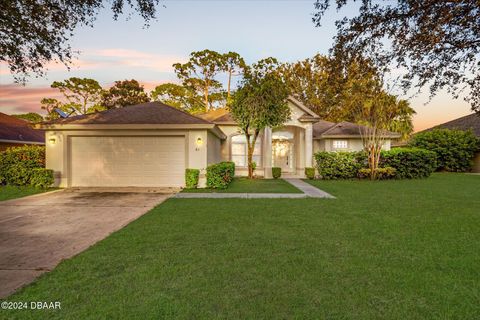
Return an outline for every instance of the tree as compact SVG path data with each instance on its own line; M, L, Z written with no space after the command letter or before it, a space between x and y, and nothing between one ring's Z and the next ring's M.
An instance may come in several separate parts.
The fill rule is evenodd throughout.
M356 105L363 105L368 98L380 85L380 76L374 67L366 60L358 58L347 61L338 57L330 57L318 54L313 57L292 63L286 63L281 66L280 71L289 89L290 94L303 103L308 107L319 115L322 119L335 122L346 121L353 121L351 110Z
M96 80L87 78L82 78L72 77L63 81L54 81L51 86L53 88L59 89L64 96L67 102L63 104L63 107L71 107L83 115L91 112L99 107L102 92L102 88Z
M193 52L190 54L190 58L188 62L183 64L177 63L173 65L175 73L185 87L193 91L201 93L204 99L204 106L206 111L212 108L214 100L212 100L211 93L214 92L218 93L222 88L221 83L214 78L224 69L224 59L218 52L206 49L207 50ZM217 95L213 97L218 99L224 95Z
M44 120L43 118L40 114L32 112L28 112L30 113L20 114L15 114L11 116L18 118L19 119L25 120L31 123L38 123L43 121Z
M11 72L17 81L25 81L30 74L42 77L45 73L46 64L50 62L59 62L68 67L71 63L73 54L69 42L75 28L81 25L93 27L97 14L107 1L101 0L90 0L48 1L33 0L29 1L1 1L0 8L0 60L7 63ZM159 0L133 0L129 1L113 0L108 2L111 7L115 21L126 8L132 9L141 15L148 25L149 21L155 18L156 8Z
M149 96L145 93L144 88L137 80L131 79L133 80L116 81L113 86L103 93L102 102L101 104L108 109L123 107L133 105L149 102L150 100Z
M230 103L231 93L231 87L232 77L242 75L247 67L244 60L238 53L234 52L230 52L223 54L224 66L224 71L226 71L228 76L227 85L227 103Z
M59 116L55 111L54 113L54 109L59 109L63 111L67 111L65 105L60 101L56 99L52 98L43 98L40 103L41 103L41 109L46 111L48 116L44 117L48 120L53 120L59 118Z
M400 113L398 109L405 107L405 102L401 100L399 101L396 96L387 93L381 90L377 90L369 99L366 103L352 110L358 124L362 124L360 131L364 148L367 153L371 180L376 179L377 169L380 161L381 153L386 137L386 132L392 125Z
M159 101L171 106L178 108L191 113L196 113L204 110L203 105L202 97L198 95L195 91L190 90L184 86L172 83L166 83L157 86L151 93L152 100Z
M352 18L344 18L336 22L338 31L333 52L345 52L351 55L361 54L372 59L378 67L386 70L390 67L405 69L406 73L402 78L402 85L405 91L416 87L418 91L425 86L429 86L431 97L444 88L456 98L466 87L470 91L465 99L471 104L472 110L480 111L480 9L478 0L439 1L435 0L416 1L412 0L400 0L393 2L375 2L371 0L361 0L361 7L358 15ZM338 10L347 4L349 0L316 0L315 5L317 10L313 18L314 23L319 27L323 16L334 1Z
M256 141L261 131L267 127L276 127L281 125L287 121L290 117L290 110L287 103L288 90L285 84L277 72L264 72L272 65L265 60L261 60L250 68L235 95L233 102L229 108L232 116L235 120L246 138L248 154L248 174L249 178L253 178L253 155Z

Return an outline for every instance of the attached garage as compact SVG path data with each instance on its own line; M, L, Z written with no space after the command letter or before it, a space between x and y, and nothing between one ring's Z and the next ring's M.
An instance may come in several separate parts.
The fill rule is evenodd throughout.
M186 145L184 136L114 136L100 137L96 136L84 137L70 137L71 185L73 187L83 187L87 186L106 187L140 186L147 187L180 187L184 184L185 161L185 151Z
M205 185L205 168L217 159L210 154L220 154L219 141L226 138L224 134L215 124L159 102L153 102L91 114L71 117L41 124L40 128L46 131L46 167L55 171L56 186L63 187L182 187L185 183L185 168L201 169L199 185Z

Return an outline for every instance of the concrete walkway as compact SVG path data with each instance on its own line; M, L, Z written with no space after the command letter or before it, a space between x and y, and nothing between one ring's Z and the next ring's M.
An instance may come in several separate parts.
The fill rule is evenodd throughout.
M305 182L300 179L294 178L285 178L287 179L283 179L288 182L306 194L308 197L313 198L335 198L335 197L326 192L315 187Z
M309 198L335 198L335 197L297 178L285 178L284 180L288 182L303 192L304 193L178 193L173 197L178 198L213 198L220 199L231 198L254 199L263 199L286 198L290 199Z

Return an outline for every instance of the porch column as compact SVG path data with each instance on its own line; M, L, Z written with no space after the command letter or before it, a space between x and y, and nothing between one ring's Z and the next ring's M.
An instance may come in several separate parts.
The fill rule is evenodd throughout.
M272 178L272 174L271 170L272 166L272 130L270 127L266 127L264 130L263 154L263 156L264 178L268 178L268 179Z
M313 131L312 124L308 123L305 129L305 167L312 167L313 165Z

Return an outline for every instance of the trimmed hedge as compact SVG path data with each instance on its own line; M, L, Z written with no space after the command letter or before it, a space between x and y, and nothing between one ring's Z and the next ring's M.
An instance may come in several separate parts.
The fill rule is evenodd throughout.
M315 177L315 168L313 167L306 167L305 170L305 176L308 178L306 179L313 180Z
M30 185L33 174L33 170L37 168L44 168L45 164L45 147L41 146L23 146L21 147L12 147L0 153L0 182L11 185L15 185L19 186Z
M410 143L411 146L421 148L435 152L437 155L437 170L441 170L457 172L464 172L470 170L475 153L479 150L480 140L474 135L472 131L467 131L444 129L435 129L430 131L419 133L413 136L412 140Z
M275 179L277 179L281 177L281 168L279 167L272 167L272 177Z
M199 178L200 170L198 169L186 169L185 172L185 180L186 188L190 189L194 189L198 187Z
M207 167L206 171L207 187L215 189L226 189L233 179L235 174L235 162L219 162L221 163L214 164Z
M318 152L314 155L318 172L322 179L352 179L357 177L358 171L360 169L366 167L366 155L362 152L331 152L321 151L323 152Z
M425 178L430 176L432 172L434 172L437 167L437 163L436 161L437 157L434 152L417 148L395 148L389 151L382 151L380 161L380 167L392 167L396 169L395 178L400 179Z
M396 173L396 169L392 167L385 167L383 168L377 168L375 171L376 175L376 179L381 180L392 179L395 177ZM358 177L361 179L370 178L371 174L371 170L368 168L360 168L358 172Z
M41 188L46 189L51 186L54 182L54 179L53 170L49 169L41 168L36 168L31 171L33 172L32 173L30 183L32 186Z

